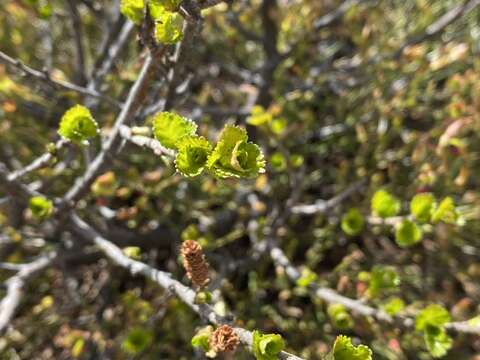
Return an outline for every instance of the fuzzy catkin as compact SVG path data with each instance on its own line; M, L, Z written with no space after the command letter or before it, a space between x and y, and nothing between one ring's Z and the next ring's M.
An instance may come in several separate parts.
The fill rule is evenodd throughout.
M183 265L187 273L188 278L189 278L194 286L198 288L202 288L206 286L209 281L208 264L203 253L201 245L197 242L193 240L187 240L182 243L181 250L181 254L183 257Z
M218 353L223 352L229 352L235 350L239 343L239 339L237 335L232 327L228 325L222 325L214 331L211 335L209 339L209 344L211 349Z

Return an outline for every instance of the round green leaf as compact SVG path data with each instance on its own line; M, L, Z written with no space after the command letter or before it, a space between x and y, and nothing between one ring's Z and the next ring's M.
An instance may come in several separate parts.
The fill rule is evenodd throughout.
M364 224L364 219L360 211L356 208L352 208L342 217L341 226L342 229L347 235L354 236L358 234L363 230Z
M121 0L120 5L120 12L134 23L138 25L142 22L144 14L144 0Z
M344 330L352 328L354 324L352 319L350 315L346 310L345 306L341 304L332 304L327 307L327 312L332 323L336 328Z
M372 352L367 346L363 345L354 346L350 338L343 335L341 335L336 338L330 358L333 358L333 360L372 360Z
M82 143L98 134L98 125L87 108L80 105L76 105L68 110L63 116L61 120L58 132L60 136L73 142Z
M182 138L194 135L197 129L197 125L191 120L183 117L175 113L169 112L160 112L155 115L153 119L153 132L156 139L164 146L171 149L177 149L179 143Z
M277 360L277 354L283 349L285 345L281 335L275 334L262 334L257 331L253 331L253 340L252 349L255 356L257 360Z
M178 144L178 152L175 161L177 171L183 175L189 177L193 177L202 173L206 165L208 157L212 150L211 144L203 137L193 137L184 137Z
M373 214L383 218L391 217L397 215L400 210L401 205L399 200L385 190L378 190L372 198L371 203L371 207Z
M285 158L282 153L278 152L276 152L272 154L270 158L270 163L273 168L278 171L282 171L286 169L287 165L287 162Z
M149 0L148 4L149 8L150 16L155 20L157 20L161 18L162 14L166 11L170 11L172 12L176 10L181 1L179 0Z
M446 333L445 329L441 328L434 327L430 327L429 330L425 331L424 336L425 341L427 349L433 357L438 358L442 357L446 355L449 349L451 349L453 341L451 337Z
M177 13L166 11L160 14L156 20L155 27L155 37L157 41L166 44L174 44L181 40L183 36L183 20L182 16Z
M370 274L369 285L368 291L370 296L375 297L381 292L389 291L394 290L400 285L400 278L394 268L389 266L376 265L378 266L374 266Z
M434 210L436 206L436 202L434 196L430 193L422 193L414 196L410 203L410 209L411 213L418 221L423 222L427 222L429 221Z
M152 343L153 339L153 335L151 331L141 328L133 328L129 333L127 337L123 343L123 347L126 352L133 354L139 353L147 348Z
M446 309L442 306L437 304L431 304L425 308L421 311L419 313L416 317L415 322L416 330L421 331L425 330L429 326L434 326L441 327L450 321L450 315Z
M451 197L445 197L441 202L438 207L433 213L431 219L433 223L437 223L441 221L446 223L455 224L458 218L458 214L456 210L455 203Z
M390 315L393 316L397 314L402 311L405 307L405 303L404 302L401 298L395 297L394 297L384 304L382 307L385 312Z
M34 218L42 220L48 218L53 212L54 207L52 201L42 196L36 196L29 199L29 208Z
M412 221L408 220L404 220L398 224L396 228L395 236L395 240L397 244L401 247L409 247L414 245L420 241L422 236L422 231L420 227Z
M216 176L221 178L236 177L255 177L260 173L264 172L265 164L263 154L257 145L247 141L248 137L245 130L235 126L227 125L222 131L218 142L215 148L209 157L207 162L207 166Z

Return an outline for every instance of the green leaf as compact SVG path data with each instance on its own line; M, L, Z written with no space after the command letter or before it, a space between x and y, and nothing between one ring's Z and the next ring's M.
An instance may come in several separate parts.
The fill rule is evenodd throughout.
M302 155L298 154L292 154L290 157L290 161L293 167L296 168L297 168L303 165L304 163L304 158Z
M415 321L416 331L422 331L426 330L428 326L443 327L446 323L450 321L450 315L446 309L440 305L436 304L431 304L422 310L416 317Z
M317 275L307 267L304 267L301 272L301 276L296 282L298 286L302 287L306 287L310 285L313 282L317 280Z
M195 304L206 304L211 303L213 296L211 292L207 291L199 291L201 292L197 292L195 298Z
M84 349L85 345L85 339L83 338L79 338L75 340L71 350L71 353L74 358L79 358L82 353Z
M395 238L396 243L401 247L406 248L414 245L420 241L422 236L422 231L420 227L412 221L406 219L398 223L396 227Z
M354 346L352 343L351 338L341 335L336 338L333 349L330 355L330 359L335 360L372 360L372 351L367 346L363 345Z
M221 178L236 177L244 177L248 178L257 176L260 173L264 172L265 163L263 155L259 147L255 144L247 141L249 139L245 130L235 126L227 125L222 131L218 142L212 153L209 157L207 162L207 166L216 176Z
M371 200L371 208L374 215L385 218L397 215L400 210L401 205L399 200L385 190L377 190Z
M50 3L46 3L44 4L39 6L38 9L39 16L43 19L47 19L50 18L53 13L53 7Z
M277 354L282 351L285 345L281 335L275 334L262 334L257 331L253 331L253 342L252 346L253 352L257 360L277 360Z
M397 314L402 311L405 307L405 303L404 302L401 298L395 297L394 297L384 304L382 307L385 312L390 315L393 316Z
M204 352L208 352L210 347L209 344L209 339L211 335L213 332L213 327L211 326L206 326L198 331L195 336L191 339L191 343L193 347L197 347L202 349Z
M280 135L283 133L287 126L287 120L284 118L274 118L270 124L270 128L274 134L279 135Z
M133 354L137 354L142 351L146 349L152 343L153 339L153 335L151 331L141 328L133 328L129 333L127 337L123 343L123 347L126 352Z
M437 209L433 213L431 219L433 223L437 223L441 221L447 223L455 224L458 218L458 214L456 210L455 203L451 197L447 197L442 200Z
M370 296L374 297L378 296L381 292L387 291L394 290L400 285L400 278L399 276L393 267L377 265L378 266L374 266L370 274L370 278L368 291Z
M170 11L172 12L176 10L181 1L179 0L149 0L148 4L150 16L155 20L158 20L162 15L165 11Z
M121 0L120 5L120 12L138 26L142 22L144 15L144 0Z
M426 346L431 355L436 358L445 356L452 346L452 338L446 333L445 329L433 326L429 326L424 333L424 338Z
M159 15L156 19L155 28L155 39L159 42L165 44L175 44L183 38L183 19L180 14L168 11L165 11Z
M330 304L327 309L327 313L332 323L336 328L344 330L352 328L354 324L352 319L350 315L346 310L345 306L341 304Z
M261 126L267 124L269 124L273 119L273 115L268 112L261 106L259 105L254 105L251 110L251 114L246 120L247 124L254 126Z
M42 220L50 217L53 212L54 207L52 201L42 196L36 196L29 199L29 208L32 213L32 216L37 219Z
M270 158L270 163L273 168L278 171L282 171L286 169L287 165L287 162L285 158L282 153L278 152L276 152L272 154Z
M411 213L418 221L422 222L426 222L430 221L431 216L435 209L436 205L436 201L434 197L431 193L422 193L414 196L410 203L410 209Z
M130 246L128 247L124 247L122 250L122 251L127 257L138 260L141 259L141 251L140 247L134 246Z
M347 235L354 236L358 234L363 230L364 226L364 219L360 211L356 208L352 208L342 217L341 226L342 229Z
M191 120L183 117L175 113L169 112L162 112L155 115L153 119L153 132L156 139L164 146L171 149L177 149L177 145L182 138L194 135L197 129L197 125Z
M181 139L178 143L178 152L175 161L177 171L183 175L189 177L193 177L202 173L206 165L208 157L212 151L212 146L204 137L188 136Z
M58 133L60 135L64 138L77 143L83 143L98 134L98 125L87 108L80 105L76 105L65 112L60 122Z

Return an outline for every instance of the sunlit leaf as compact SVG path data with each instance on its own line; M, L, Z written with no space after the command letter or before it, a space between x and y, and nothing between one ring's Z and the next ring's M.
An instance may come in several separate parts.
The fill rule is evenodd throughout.
M42 220L50 217L53 212L54 207L52 201L42 196L36 196L29 199L29 208L32 213L32 216L38 219Z
M183 175L189 177L197 176L202 173L206 165L208 157L212 150L211 144L204 137L188 136L181 139L178 143L178 152L175 161L177 171Z
M221 178L236 177L244 177L248 178L257 176L260 173L264 172L265 163L263 155L259 147L255 143L247 142L248 136L244 129L234 126L227 125L220 135L217 145L208 159L207 164L208 168L217 176Z
M281 335L275 334L262 334L257 331L253 331L253 340L252 349L255 356L257 360L276 360L279 352L283 349L285 345Z
M145 350L151 344L153 340L153 336L152 332L146 329L142 328L134 328L129 332L127 337L123 343L123 347L126 352L133 354L137 354Z
M454 224L458 218L458 214L453 199L450 197L445 197L440 203L437 209L433 213L431 218L433 223L442 222Z
M378 295L382 292L396 289L400 284L400 278L394 268L390 266L385 266L377 265L373 267L373 268L370 274L369 286L368 290L370 296L374 297Z
M372 351L367 346L363 345L354 346L352 343L351 338L341 335L336 338L333 348L332 352L330 353L329 360L372 360Z
M350 315L347 311L344 305L340 304L330 304L327 309L327 312L332 323L336 328L344 330L352 328L354 324L352 319Z
M142 22L144 14L144 0L121 0L120 5L120 10L123 15L129 19L134 23L138 25Z
M191 120L183 117L175 113L169 112L162 112L155 115L153 119L153 132L156 139L164 146L171 149L177 149L180 140L185 137L194 135L197 129L197 125Z
M405 307L405 303L404 302L401 298L395 297L394 297L387 302L382 306L383 310L388 314L392 316L397 314L402 311Z
M427 222L430 220L431 216L434 211L436 207L436 201L434 197L431 193L422 193L414 196L410 203L410 209L411 213L418 221L423 222Z
M385 218L391 217L397 215L400 210L401 205L399 200L395 197L385 190L378 190L373 196L371 202L371 207L373 214L380 217Z
M58 133L64 138L77 143L82 143L98 134L98 125L87 108L80 105L76 105L68 110L63 116L60 122Z
M155 30L155 38L158 42L166 44L174 44L181 40L183 36L183 19L180 14L168 11L159 14L157 19L156 17Z
M363 216L357 208L352 208L342 217L341 224L342 229L347 235L354 236L360 233L363 229L365 222Z
M436 304L431 304L422 310L416 317L415 322L416 330L421 331L425 330L428 326L432 326L441 327L450 321L450 315L446 309L440 305Z
M412 221L406 219L397 224L395 234L395 240L398 245L403 248L409 247L414 245L420 241L422 237L422 231L420 227Z

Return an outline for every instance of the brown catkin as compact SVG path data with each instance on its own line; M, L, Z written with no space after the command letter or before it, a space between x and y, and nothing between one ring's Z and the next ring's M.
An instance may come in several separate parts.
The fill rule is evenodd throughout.
M209 339L209 344L211 349L218 353L223 352L229 352L235 350L239 343L239 339L237 335L232 327L228 325L222 325L214 331L211 335Z
M182 243L181 250L181 254L183 257L183 265L187 273L188 277L196 288L203 288L208 284L209 280L208 268L208 264L203 253L203 251L199 243L193 240L187 240Z

